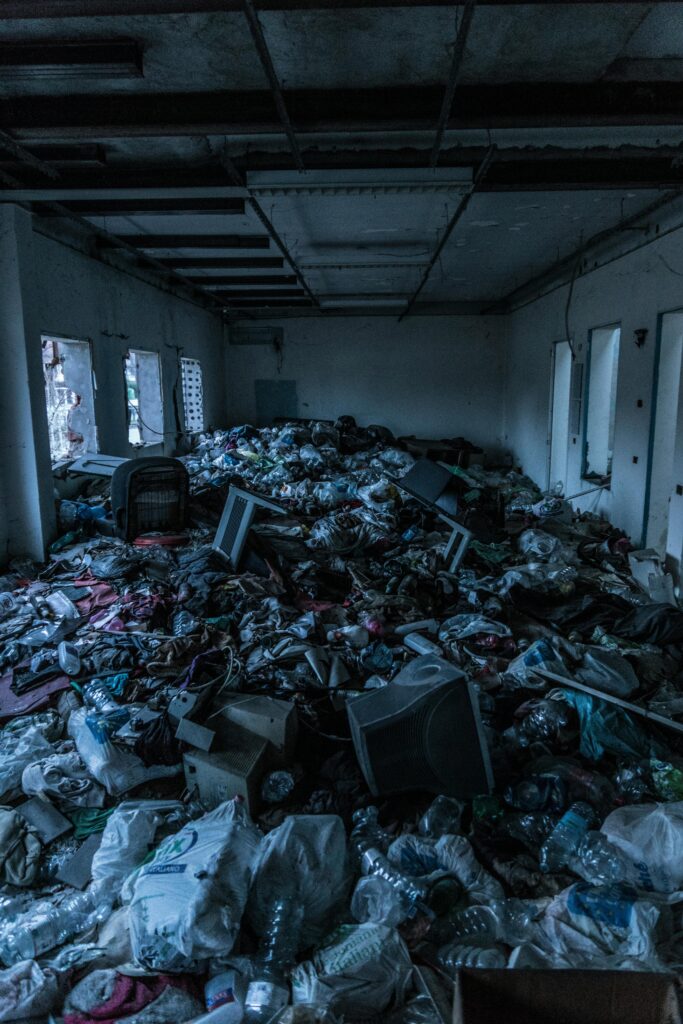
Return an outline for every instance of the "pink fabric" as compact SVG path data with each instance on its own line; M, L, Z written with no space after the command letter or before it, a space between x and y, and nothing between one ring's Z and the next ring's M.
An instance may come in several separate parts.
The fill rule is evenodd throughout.
M194 979L161 975L150 977L131 977L118 974L112 994L108 1000L99 1006L92 1007L85 1013L64 1014L64 1024L116 1024L121 1019L140 1012L162 994L169 986L179 988L194 994L196 986Z

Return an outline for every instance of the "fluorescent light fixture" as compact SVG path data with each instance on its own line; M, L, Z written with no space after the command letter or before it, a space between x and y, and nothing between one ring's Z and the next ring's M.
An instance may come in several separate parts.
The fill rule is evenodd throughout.
M412 193L462 193L469 187L472 181L472 170L466 167L454 168L413 169L409 168L341 170L285 171L254 171L247 174L247 187L253 196L304 195L344 195Z

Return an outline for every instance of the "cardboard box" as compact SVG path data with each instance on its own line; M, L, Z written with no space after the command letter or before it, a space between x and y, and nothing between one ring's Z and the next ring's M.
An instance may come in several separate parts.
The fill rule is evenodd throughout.
M502 970L466 969L459 972L455 984L452 1024L682 1024L677 994L680 983L677 977L670 974L628 971L574 970Z

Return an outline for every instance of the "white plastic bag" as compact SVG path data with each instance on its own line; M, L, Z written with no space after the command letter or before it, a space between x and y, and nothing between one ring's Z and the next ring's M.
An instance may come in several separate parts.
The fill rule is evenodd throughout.
M102 784L110 795L119 795L147 781L176 775L182 770L180 765L157 765L145 766L141 759L127 750L111 742L102 729L98 728L94 717L89 720L90 714L86 708L79 708L71 713L68 723L68 731L75 743L79 753L87 768L96 780Z
M42 970L34 960L24 960L5 970L0 971L0 1022L25 1021L32 1018L43 1018L55 1008L59 994L58 980L53 972Z
M6 725L0 732L0 802L18 795L21 790L21 779L24 768L36 761L55 752L54 742L58 740L63 727L59 715L51 710L43 713L17 718Z
M292 815L265 837L259 850L248 908L248 917L255 932L260 935L267 929L275 900L292 899L303 909L303 926L299 944L299 950L316 943L330 930L336 909L345 904L351 881L348 863L346 833L341 819L334 815Z
M412 974L412 962L403 941L394 929L375 924L343 925L331 935L327 945L316 952L312 960L298 965L291 973L293 1004L314 1003L328 1006L331 1011L351 1020L371 1017L403 1002Z
M209 957L229 954L237 937L252 878L253 867L261 835L249 818L243 804L229 800L162 842L150 863L143 866L131 881L130 929L133 954L140 963L152 970L178 972L196 970Z
M178 801L150 801L126 801L117 807L106 824L100 845L94 856L92 864L92 890L98 902L113 904L119 897L122 885L128 875L141 865L154 846L158 829L171 815L183 812L183 805Z
M628 805L613 811L604 821L600 831L625 854L630 868L628 880L642 890L666 893L674 892L683 888L683 801L663 804Z
M618 967L621 961L632 958L657 966L655 948L655 929L660 916L660 909L650 902L638 899L636 891L631 886L619 885L594 887L584 883L578 883L558 894L549 904L542 919L532 926L529 940L543 950L555 967Z

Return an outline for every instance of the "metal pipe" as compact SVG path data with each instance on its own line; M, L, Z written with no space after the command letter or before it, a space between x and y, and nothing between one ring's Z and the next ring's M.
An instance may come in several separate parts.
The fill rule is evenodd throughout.
M405 309L398 319L399 324L410 313L419 295L426 283L432 270L459 220L467 208L469 202L486 175L496 152L496 145L491 145L488 150L478 169L471 186L467 192L461 199L442 236L433 254L428 263L421 280L417 288L409 300Z
M467 0L460 25L457 32L449 75L443 99L439 118L437 123L436 134L429 161L429 167L436 167L441 149L444 133L450 116L455 91L460 74L466 45L477 0Z
M243 7L256 48L264 71L268 79L277 111L290 145L296 166L299 171L304 171L304 164L296 137L288 113L278 78L258 15L251 0L243 0Z

